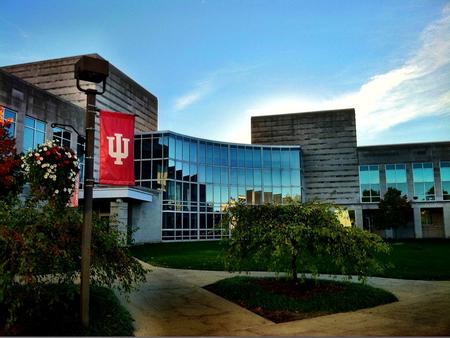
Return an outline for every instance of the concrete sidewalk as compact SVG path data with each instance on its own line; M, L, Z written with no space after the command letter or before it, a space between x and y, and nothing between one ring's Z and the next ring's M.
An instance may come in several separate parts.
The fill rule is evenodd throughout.
M121 296L122 302L135 319L135 336L217 336L290 335L326 336L373 335L383 336L408 335L450 335L450 281L415 281L370 277L369 285L383 288L392 292L399 298L399 302L356 311L276 324L237 305L207 291L201 288L218 280L236 275L225 272L183 270L151 267L152 271L147 274L147 283L143 284L138 291L131 294L129 303ZM251 273L256 276L267 276L267 273Z

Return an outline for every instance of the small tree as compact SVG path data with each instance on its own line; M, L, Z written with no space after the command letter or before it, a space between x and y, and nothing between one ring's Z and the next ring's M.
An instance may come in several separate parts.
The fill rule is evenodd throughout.
M229 208L223 223L231 228L231 238L227 240L226 265L230 271L248 271L251 263L257 263L264 266L271 271L284 272L291 276L293 282L298 283L298 272L312 271L314 277L318 275L320 264L325 260L340 273L346 275L357 274L360 280L364 280L371 272L382 270L383 266L376 257L380 254L389 252L389 248L379 236L360 229L342 226L338 220L334 211L335 207L317 202L301 203L297 201L292 201L286 205L280 205L268 204L260 206L249 206L241 202L237 203Z
M21 168L22 162L19 156L17 155L15 145L15 139L11 137L8 131L11 124L9 121L2 121L0 124L0 199L15 197L21 192L24 181L24 177Z
M78 161L73 151L48 142L31 151L24 158L23 168L30 185L30 199L26 201L15 199L0 199L0 276L0 319L6 315L6 332L11 333L11 329L18 321L26 319L32 320L35 311L39 311L39 306L32 306L42 303L42 299L50 299L50 303L45 305L50 307L59 302L58 294L49 293L48 284L57 284L65 286L64 291L73 292L73 283L79 275L81 263L80 255L82 219L81 213L76 209L67 206L75 181L75 177L78 171ZM109 228L98 220L94 220L92 232L91 269L91 279L93 284L110 287L114 286L121 291L130 292L135 284L145 280L145 271L140 264L120 242L121 235L117 228ZM17 169L17 163L8 167L11 172ZM0 139L0 143L6 150L5 141ZM6 145L11 149L11 142L6 139Z
M379 229L389 229L391 228L395 230L399 228L404 227L411 221L411 210L412 212L411 203L408 201L406 196L402 196L400 191L394 188L388 188L388 189L384 196L380 201L378 205L379 209L379 212L377 217L376 224Z

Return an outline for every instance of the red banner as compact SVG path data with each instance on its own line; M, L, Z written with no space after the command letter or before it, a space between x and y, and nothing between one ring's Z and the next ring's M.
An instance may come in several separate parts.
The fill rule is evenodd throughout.
M134 115L122 113L104 111L100 111L100 174L99 183L113 185L134 185Z

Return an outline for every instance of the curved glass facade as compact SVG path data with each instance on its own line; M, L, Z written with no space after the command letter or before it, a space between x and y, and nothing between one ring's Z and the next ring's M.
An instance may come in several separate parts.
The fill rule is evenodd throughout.
M297 146L269 146L234 144L211 141L176 134L172 132L156 132L135 136L135 173L136 185L156 189L163 191L162 240L190 240L217 239L229 234L213 227L221 221L223 212L231 199L245 200L248 204L283 203L286 197L301 199L301 149Z

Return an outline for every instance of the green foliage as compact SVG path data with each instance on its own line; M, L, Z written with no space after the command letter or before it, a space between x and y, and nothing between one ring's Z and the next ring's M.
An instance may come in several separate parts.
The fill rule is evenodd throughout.
M55 207L64 207L68 203L76 182L76 176L79 171L79 165L77 157L72 149L62 147L51 141L49 141L44 144L40 145L35 149L31 150L22 158L24 162L24 168L30 187L33 199L38 200L45 200Z
M250 206L238 201L234 206L230 207L224 221L224 226L231 226L231 238L227 240L227 249L225 257L226 267L231 271L248 271L254 262L265 265L269 271L286 272L297 282L297 271L311 271L316 277L319 272L318 261L325 260L340 273L349 276L353 273L358 274L358 279L363 280L370 274L383 269L383 264L376 258L382 253L389 253L389 248L379 236L360 229L342 226L338 220L332 206L320 203L316 201L304 203L292 200L289 204L283 205L268 204L260 206Z
M24 313L25 300L31 293L36 301L44 297L46 284L51 283L62 285L71 285L79 274L80 268L80 256L82 216L76 209L65 207L57 209L48 204L39 205L32 201L10 204L0 201L0 255L3 259L0 265L0 303L7 304L8 315L7 322L8 326L12 325L17 319L17 313ZM130 254L127 248L120 246L119 242L120 234L115 228L107 229L105 225L95 219L93 224L92 241L92 256L91 279L93 284L110 287L114 285L122 291L129 292L134 284L144 280L144 271L140 264ZM30 307L26 313L30 318L36 315L36 308ZM58 302L58 294L51 300L49 307Z
M388 188L388 189L383 198L378 204L379 210L377 214L376 223L376 227L380 229L387 229L391 228L396 229L400 227L404 227L411 221L412 217L412 212L411 203L408 201L406 196L401 196L401 191L394 188Z
M21 319L9 329L8 334L24 336L132 336L134 331L132 318L128 311L122 306L112 290L104 287L91 287L90 294L90 325L87 329L81 325L80 316L79 285L68 285L44 284L42 288L42 295L38 300L33 294L27 294L28 298L24 298L24 309L29 308L35 309L33 318L22 312L17 315ZM0 303L0 336L3 335L2 329L1 314L6 311L5 305ZM18 287L16 292L20 292L22 287Z
M10 137L8 130L11 124L9 121L0 122L0 199L15 198L22 191L22 187L24 183L24 176L21 169L22 161L16 151L15 144L15 139Z

